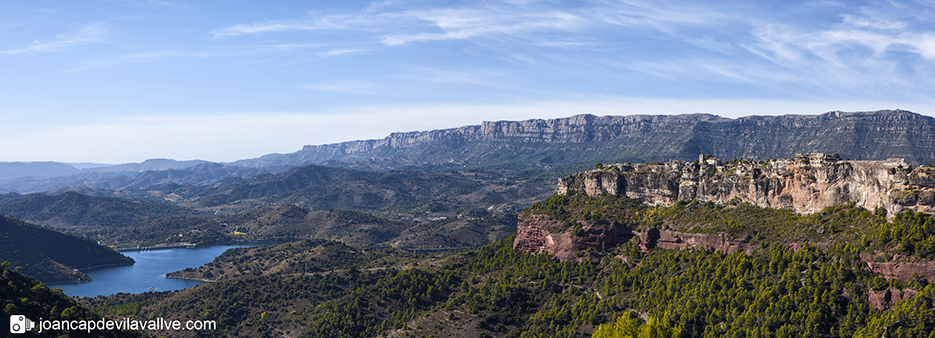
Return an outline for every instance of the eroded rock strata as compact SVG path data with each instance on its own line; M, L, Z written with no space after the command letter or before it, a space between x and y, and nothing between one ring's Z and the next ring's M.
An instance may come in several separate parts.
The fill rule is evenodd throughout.
M888 158L906 158L909 163L917 165L935 161L935 118L903 110L882 110L871 112L845 112L835 111L817 115L750 116L733 119L707 114L607 116L581 115L558 119L514 121L488 121L481 124L450 129L394 133L382 139L364 140L322 145L309 145L292 154L271 154L255 159L236 161L232 165L252 167L322 163L352 167L384 169L415 165L438 165L447 167L498 166L508 163L510 168L546 168L584 162L607 160L638 162L677 159L690 162L699 153L714 154L723 158L788 158L801 151L833 149L849 159L880 160Z
M613 194L640 200L651 206L669 206L678 201L697 200L703 202L726 203L732 201L745 202L762 207L793 210L800 214L819 212L825 207L850 203L871 210L880 207L892 215L905 210L935 214L935 168L927 167L912 168L904 159L892 159L880 161L854 161L841 159L838 155L814 152L806 155L798 155L791 159L761 160L735 160L725 163L713 157L702 158L698 161L608 165L600 169L576 173L559 181L559 194L566 194L572 191L580 191L590 195Z
M562 222L550 218L546 215L532 215L520 220L517 227L517 234L513 244L514 248L535 254L547 253L562 261L576 260L580 261L588 258L582 251L587 249L618 245L637 237L639 248L645 252L653 248L674 249L698 248L731 253L738 251L748 252L752 249L742 240L732 239L721 233L706 234L698 233L688 233L655 229L638 232L616 227L596 226L582 222L582 227L577 235L566 231Z
M673 231L654 229L649 229L639 234L639 245L642 251L647 251L656 247L664 249L679 249L700 248L718 251L726 253L732 253L738 251L749 252L751 249L745 241L729 238L726 234L720 233L707 234L699 233L688 233Z
M517 227L517 234L513 244L514 248L535 254L547 253L563 261L574 260L581 260L586 257L578 252L590 248L598 248L602 245L615 245L627 242L633 237L639 235L628 230L615 227L592 226L584 223L578 236L561 230L564 224L545 215L532 215L520 220Z

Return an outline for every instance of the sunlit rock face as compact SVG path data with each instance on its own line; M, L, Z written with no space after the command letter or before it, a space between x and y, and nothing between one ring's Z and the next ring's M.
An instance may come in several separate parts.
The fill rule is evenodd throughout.
M864 160L881 160L889 158L905 158L909 164L920 165L935 161L935 118L903 110L882 110L870 112L845 112L835 111L817 115L750 116L733 119L707 114L609 116L579 115L565 118L516 121L488 121L481 124L448 129L393 133L382 139L362 140L320 145L309 145L296 152L287 154L269 154L259 158L236 161L232 165L249 167L288 166L323 163L333 166L386 170L412 166L438 166L446 168L461 168L465 167L527 169L612 161L642 162L675 160L692 161L699 153L714 154L724 159L737 158L786 158L815 149L838 152L845 158Z
M636 199L653 206L669 206L678 201L695 200L714 203L745 202L762 207L792 210L800 214L819 212L825 207L850 203L871 210L881 207L891 215L906 210L935 214L935 168L925 167L912 168L904 159L892 159L880 161L857 161L841 159L838 155L814 152L789 159L753 160L735 160L725 163L713 157L701 157L699 161L608 165L600 169L577 173L559 180L559 193L582 192L588 195L614 194Z

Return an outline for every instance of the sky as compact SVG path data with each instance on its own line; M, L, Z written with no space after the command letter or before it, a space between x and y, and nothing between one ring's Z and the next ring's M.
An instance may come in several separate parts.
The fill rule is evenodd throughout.
M140 162L148 158L197 159L222 162L297 151L304 145L381 138L393 132L452 128L486 121L565 117L580 114L611 115L707 113L728 117L899 109L935 116L935 2L929 1L404 1L191 1L157 0L22 1L0 0L0 161L46 161L112 163Z

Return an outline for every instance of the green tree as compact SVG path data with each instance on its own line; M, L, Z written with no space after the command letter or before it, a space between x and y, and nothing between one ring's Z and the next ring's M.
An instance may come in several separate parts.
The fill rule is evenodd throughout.
M592 338L673 338L681 336L681 329L678 327L671 327L651 316L646 325L641 325L630 318L629 313L617 318L616 323L601 324L593 333Z

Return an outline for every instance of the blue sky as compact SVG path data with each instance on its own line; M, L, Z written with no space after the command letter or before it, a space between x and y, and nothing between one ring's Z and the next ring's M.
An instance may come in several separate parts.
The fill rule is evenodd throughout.
M926 115L935 113L935 13L932 1L575 1L182 1L18 1L0 0L0 161L138 162L148 158L201 159L226 162L276 152L293 152L305 145L384 137L391 132L448 128L494 120L564 117L584 113L603 115L709 113L730 117L784 114L818 114L833 110L907 109Z

